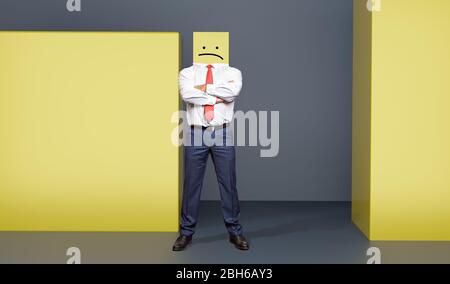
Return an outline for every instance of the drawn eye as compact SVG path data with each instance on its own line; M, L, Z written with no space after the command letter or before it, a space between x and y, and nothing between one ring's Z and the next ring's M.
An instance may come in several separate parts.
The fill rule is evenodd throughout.
M220 47L216 46L216 50L220 49L218 48Z
M206 47L204 46L201 48L206 49Z

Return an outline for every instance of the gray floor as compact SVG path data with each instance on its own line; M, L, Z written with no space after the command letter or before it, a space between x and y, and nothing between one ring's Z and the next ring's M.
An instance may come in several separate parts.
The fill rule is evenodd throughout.
M371 242L350 222L350 203L342 202L241 202L241 219L246 233L251 243L251 251L239 251L227 242L227 235L222 221L219 202L203 202L200 214L200 220L193 244L186 252L171 252L171 245L176 237L176 233L30 233L0 232L0 263L66 263L66 249L73 246L80 248L82 263L229 263L233 264L246 263L366 263L368 258L366 254L367 249L374 246L381 249L381 263L450 263L450 242Z

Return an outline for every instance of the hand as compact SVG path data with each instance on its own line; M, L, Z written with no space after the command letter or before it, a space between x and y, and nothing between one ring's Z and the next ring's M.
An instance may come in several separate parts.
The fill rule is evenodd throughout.
M195 86L195 88L201 91L205 92L206 90L206 84L201 85Z
M216 97L216 104L221 103L225 103L225 101L223 99Z

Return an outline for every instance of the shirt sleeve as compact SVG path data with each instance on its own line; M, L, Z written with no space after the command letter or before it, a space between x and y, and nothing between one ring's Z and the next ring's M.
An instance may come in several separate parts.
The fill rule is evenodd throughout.
M181 71L179 77L179 85L180 93L181 97L184 102L196 105L214 105L216 102L216 98L202 91L195 88L194 76L194 72L193 68L186 68Z
M227 77L225 82L216 84L207 85L206 91L209 95L217 97L222 99L227 102L232 102L239 94L242 88L242 73L238 69L232 68Z

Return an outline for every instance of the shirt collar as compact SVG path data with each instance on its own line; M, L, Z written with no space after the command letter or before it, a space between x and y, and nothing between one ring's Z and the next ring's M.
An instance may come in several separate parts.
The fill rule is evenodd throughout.
M214 67L220 67L229 66L229 64L221 63L209 64L199 63L195 63L192 65L196 66L205 67L209 65L212 65Z

